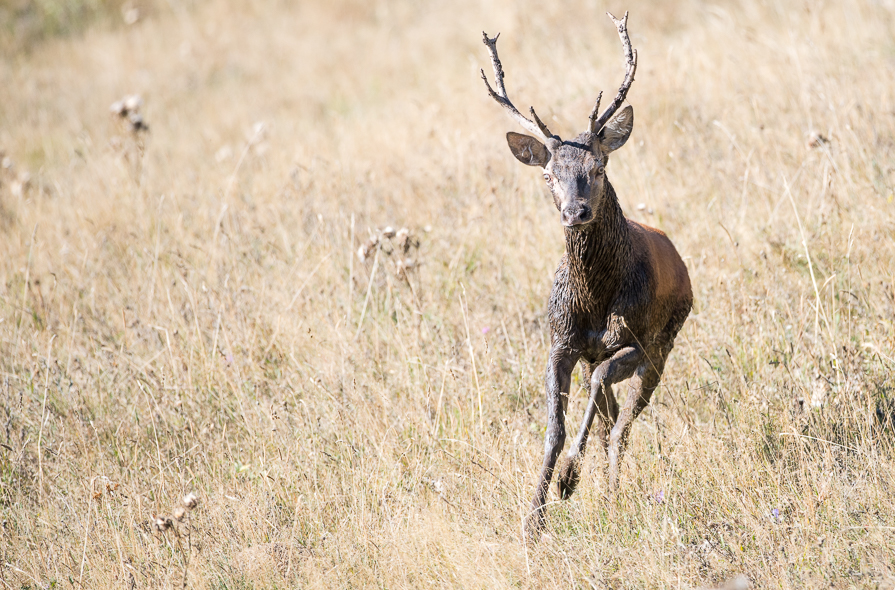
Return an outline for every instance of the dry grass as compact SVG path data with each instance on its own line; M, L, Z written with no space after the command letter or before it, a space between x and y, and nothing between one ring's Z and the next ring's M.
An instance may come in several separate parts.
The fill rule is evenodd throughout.
M325 4L215 0L188 6L171 2L131 27L92 28L82 36L50 40L0 62L0 145L13 167L0 169L0 357L2 528L0 578L5 588L85 587L497 587L694 588L745 574L757 588L892 587L895 580L895 474L893 470L895 241L895 22L891 1L713 4L692 0L607 6L618 14L627 8L641 66L629 97L637 117L632 141L613 158L608 170L628 214L667 231L690 267L696 301L650 409L636 423L617 499L604 495L603 452L592 448L575 499L550 505L549 539L526 549L519 534L542 450L546 298L562 247L561 228L537 173L514 162L502 137L513 126L487 96L477 73L488 62L480 31L499 32L511 96L522 105L535 104L563 136L581 130L598 89L615 90L622 73L620 47L601 3L572 1L554 9L535 2L375 3L346 0ZM107 112L110 102L137 91L150 132L136 136ZM362 263L355 251L388 225L408 228L420 245L404 254L392 238ZM192 490L202 499L198 509L166 532L154 528ZM576 380L569 420L578 421L585 401Z

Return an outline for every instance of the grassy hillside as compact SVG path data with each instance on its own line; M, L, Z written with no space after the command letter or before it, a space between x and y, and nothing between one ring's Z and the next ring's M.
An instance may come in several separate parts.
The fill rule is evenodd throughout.
M895 6L890 2L591 2L327 2L156 2L131 25L98 21L77 35L44 35L27 48L8 36L0 66L0 419L1 580L5 588L517 587L688 588L717 586L741 573L759 588L895 587L895 42ZM617 497L606 495L603 450L591 447L576 496L550 504L548 535L536 546L523 545L521 529L543 450L546 298L563 245L561 225L538 172L513 160L502 136L515 126L487 96L477 70L489 65L480 32L499 33L508 89L519 108L531 104L564 138L582 131L598 90L612 94L623 78L623 55L606 10L630 13L629 29L641 63L628 99L636 114L632 140L613 156L607 170L627 215L667 232L688 264L696 300L651 406L635 423ZM108 105L137 93L148 132L135 132ZM586 401L576 371L568 420L576 427ZM189 491L200 505L163 531ZM372 245L386 227L408 231Z

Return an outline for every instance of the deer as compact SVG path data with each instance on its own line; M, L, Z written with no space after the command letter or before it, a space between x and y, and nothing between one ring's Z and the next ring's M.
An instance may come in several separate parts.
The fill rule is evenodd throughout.
M529 135L510 132L505 135L512 155L523 164L540 167L564 228L565 252L556 271L547 310L551 338L545 380L547 415L543 463L523 530L534 540L546 525L545 507L551 481L566 440L565 416L568 405L572 372L580 361L583 386L587 393L586 409L579 430L558 468L558 495L564 500L571 496L580 480L582 461L593 424L607 456L606 471L609 492L614 496L619 487L619 467L634 420L647 406L659 382L676 337L692 309L693 295L687 267L669 238L661 231L625 217L605 170L610 154L625 145L633 130L633 107L629 105L620 110L636 73L637 57L627 32L628 12L620 20L607 12L617 29L626 61L625 77L612 103L600 114L601 91L590 115L587 130L568 142L551 132L531 106L530 119L520 113L507 96L503 69L496 48L497 38L482 34L494 69L495 89L481 70L488 93ZM613 392L613 385L629 379L628 392L620 406Z

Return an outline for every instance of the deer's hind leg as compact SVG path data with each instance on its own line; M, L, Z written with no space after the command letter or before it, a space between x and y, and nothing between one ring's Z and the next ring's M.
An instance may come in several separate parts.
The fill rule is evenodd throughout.
M628 393L624 404L620 410L615 424L610 431L607 452L608 462L607 473L610 490L614 491L618 490L618 471L620 462L625 450L633 421L649 403L652 395L659 384L666 359L672 347L668 346L658 350L652 349L649 354L644 355L631 380Z
M612 384L625 380L633 374L642 360L643 356L640 350L634 347L625 347L595 368L590 376L589 399L579 431L564 460L558 476L559 493L562 498L568 498L574 491L580 479L581 462L583 458L593 421L597 417L597 435L604 447L608 449L610 431L619 414L618 404L612 390Z

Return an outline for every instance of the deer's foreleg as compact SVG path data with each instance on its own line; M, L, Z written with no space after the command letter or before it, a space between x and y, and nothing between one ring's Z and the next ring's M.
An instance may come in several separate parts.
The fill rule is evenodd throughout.
M570 388L571 372L578 359L563 351L555 349L551 351L546 374L547 422L545 437L544 457L541 471L529 514L526 520L525 527L527 533L532 537L543 528L545 521L545 505L549 486L556 463L565 442L565 412Z
M628 438L633 421L649 403L652 395L659 383L665 359L660 356L652 358L646 355L631 381L627 397L624 404L619 412L618 418L609 435L609 443L607 451L608 461L607 473L610 490L614 491L618 490L618 471L620 462L626 447Z
M591 374L588 404L578 433L567 454L558 476L558 484L561 497L566 498L572 494L580 478L580 464L584 455L593 419L597 417L597 434L604 446L608 446L610 429L618 416L618 406L611 385L628 378L633 374L643 357L642 353L637 347L625 347L617 352L609 359L600 364Z

